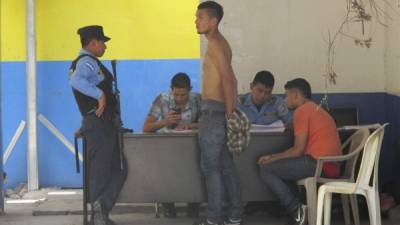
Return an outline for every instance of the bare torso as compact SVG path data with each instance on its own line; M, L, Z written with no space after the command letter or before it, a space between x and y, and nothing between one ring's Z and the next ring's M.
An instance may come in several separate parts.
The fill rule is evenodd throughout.
M215 51L219 51L222 49L224 57L226 57L227 62L231 63L232 54L231 49L227 41L222 35L218 35L218 36L209 41L208 46L206 52L204 56L203 64L202 87L202 99L215 100L221 102L225 102L223 86L222 85L222 78L220 73L218 70L218 62L214 59L213 55ZM219 45L219 48L214 47Z

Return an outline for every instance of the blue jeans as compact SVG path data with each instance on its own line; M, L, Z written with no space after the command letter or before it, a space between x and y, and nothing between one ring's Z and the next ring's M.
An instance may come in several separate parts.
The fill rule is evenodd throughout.
M298 193L296 185L296 181L308 177L314 176L316 168L316 160L311 157L312 156L304 155L303 156L283 159L275 161L265 165L260 165L260 175L262 180L268 187L278 198L282 206L286 208L290 212L294 212L299 206L300 202L298 197Z
M224 108L224 103L208 100L202 102L202 112L199 123L199 139L201 154L201 161L200 163L201 169L205 177L208 200L207 213L207 218L212 222L218 222L221 218L224 196L224 187L227 189L231 204L230 219L240 219L242 214L241 193L239 178L233 159L232 153L231 155L226 144L226 122Z

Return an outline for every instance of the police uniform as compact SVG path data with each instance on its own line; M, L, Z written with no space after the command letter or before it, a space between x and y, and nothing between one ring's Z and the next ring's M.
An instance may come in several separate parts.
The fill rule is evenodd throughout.
M285 124L291 121L292 117L292 113L288 109L285 104L283 98L273 95L258 109L256 105L252 102L251 97L251 93L247 93L242 95L238 96L238 105L241 110L245 113L249 120L253 124L268 125L278 120L282 120Z
M80 112L83 118L80 130L86 141L87 149L89 157L89 198L92 205L96 204L101 206L101 213L108 217L108 214L113 207L121 190L126 178L126 171L125 160L120 152L118 141L118 135L117 128L114 126L113 119L117 112L116 103L116 99L113 90L113 76L105 66L90 52L82 48L79 55L72 63L70 70L70 83ZM78 34L83 38L96 38L105 42L111 39L104 35L103 30L101 26L88 26L79 29ZM106 107L101 117L94 115L98 105L98 100L104 93L106 100Z

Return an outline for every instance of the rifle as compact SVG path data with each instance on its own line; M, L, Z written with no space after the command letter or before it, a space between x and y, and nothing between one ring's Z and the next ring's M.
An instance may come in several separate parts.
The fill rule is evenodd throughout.
M118 83L116 67L117 61L115 60L111 60L112 70L112 71L114 78L114 96L115 94L116 104L117 118L115 118L120 125L118 128L118 143L120 151L121 169L124 169L123 162L123 156L124 158L123 152L124 146L123 137L124 133L132 133L133 131L132 129L124 128L123 125L121 114L120 96L120 92L118 88Z

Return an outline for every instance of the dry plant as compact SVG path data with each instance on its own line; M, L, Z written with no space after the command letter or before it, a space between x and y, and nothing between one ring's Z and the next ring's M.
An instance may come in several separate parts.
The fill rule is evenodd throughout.
M360 47L371 48L376 26L386 26L383 19L387 18L391 19L388 13L383 9L381 5L377 4L378 1L385 5L386 5L396 13L392 5L386 0L345 0L347 5L346 12L338 29L333 35L328 30L328 38L327 42L328 46L327 57L327 62L325 68L325 93L323 98L320 103L323 106L329 109L328 102L328 97L327 93L329 84L336 85L337 74L335 71L335 52L336 42L339 36L341 36L352 39L355 45ZM361 26L361 32L358 34L351 34L344 29L353 25L357 25Z

